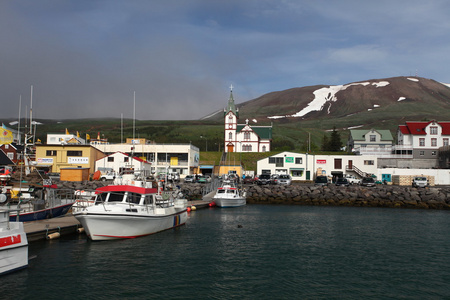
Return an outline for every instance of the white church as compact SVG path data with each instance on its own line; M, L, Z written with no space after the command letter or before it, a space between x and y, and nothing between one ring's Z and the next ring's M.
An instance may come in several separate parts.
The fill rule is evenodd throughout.
M249 124L249 120L247 119L244 124L238 124L239 115L239 111L235 106L232 90L232 85L230 88L230 97L228 102L228 106L224 110L225 138L224 140L225 144L225 152L266 152L271 150L272 132L272 126L253 126Z

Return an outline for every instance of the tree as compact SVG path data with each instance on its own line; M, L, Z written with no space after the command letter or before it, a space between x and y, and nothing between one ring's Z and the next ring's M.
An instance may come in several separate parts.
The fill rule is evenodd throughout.
M340 134L337 130L336 132L336 127L334 127L332 133L331 131L331 136L329 142L329 151L341 151L341 149L343 145L341 139Z
M342 145L340 134L336 129L334 126L329 138L325 133L322 140L322 151L332 151L334 152L341 151Z
M329 151L330 145L330 143L327 135L325 133L322 140L322 144L321 149L323 151Z

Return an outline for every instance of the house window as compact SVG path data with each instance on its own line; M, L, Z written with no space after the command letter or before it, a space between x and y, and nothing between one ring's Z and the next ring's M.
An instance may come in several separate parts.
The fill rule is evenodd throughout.
M419 146L425 146L425 138L420 138L419 141Z
M114 157L108 157L107 160L109 162L114 162Z
M46 156L56 156L57 154L56 155L57 151L55 150L47 150L46 152Z
M82 151L67 151L67 156L82 156Z
M263 146L262 148L262 152L266 152L266 146Z
M275 158L276 166L277 167L283 167L284 165L283 161L283 157L277 157Z
M437 127L430 127L430 134L433 135L437 135L438 133Z
M129 157L124 157L124 162L128 162L129 161Z
M275 164L275 157L269 157L269 164Z
M374 165L374 161L372 160L364 160L364 165Z
M426 155L425 154L425 151L421 150L423 151L419 151L419 155L422 156Z
M292 170L292 176L295 177L302 177L303 175L303 171L301 170Z
M431 146L437 146L437 139L436 138L432 138L431 141Z
M10 160L13 160L14 158L14 153L13 152L9 152L8 151L7 156Z
M233 135L230 131L229 136L229 140L232 140Z
M376 142L376 135L370 135L370 142Z
M437 154L437 151L431 151L431 155L434 156L438 155Z
M300 157L296 158L295 159L295 164L302 164L302 158Z
M448 138L444 138L443 141L443 146L448 146L449 144L449 139Z
M249 138L250 140L250 133L248 132L244 132L244 139L248 140Z

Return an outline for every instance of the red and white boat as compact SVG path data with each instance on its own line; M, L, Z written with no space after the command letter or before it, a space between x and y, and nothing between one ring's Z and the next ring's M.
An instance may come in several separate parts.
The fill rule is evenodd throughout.
M0 210L0 275L12 272L24 268L28 266L28 243L26 234L22 222L10 222L9 217L11 210L6 209L4 210Z
M97 194L94 205L88 205L84 207L79 206L73 214L80 222L84 228L86 233L91 240L106 240L128 238L133 238L148 235L183 225L187 220L187 200L182 198L182 195L176 192L168 193L159 192L156 188L147 187L145 183L133 182L134 185L129 184L121 185L110 185L96 189Z

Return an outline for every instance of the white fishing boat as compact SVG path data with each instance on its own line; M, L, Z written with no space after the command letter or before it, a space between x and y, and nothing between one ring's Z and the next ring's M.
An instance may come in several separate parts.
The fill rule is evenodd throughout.
M12 210L6 210L2 209L0 212L0 275L12 272L24 268L28 266L28 243L26 234L24 230L23 222L11 222L9 219L9 215Z
M213 198L213 200L216 206L225 208L230 207L237 207L246 205L246 194L245 190L242 190L229 184L225 184L217 189L216 193Z
M183 225L187 220L187 200L182 198L182 194L175 191L164 193L145 182L132 180L127 184L118 184L101 187L96 190L97 194L94 205L88 205L84 207L79 207L72 213L79 221L82 225L86 233L91 240L106 240L128 238L133 238L148 235Z

